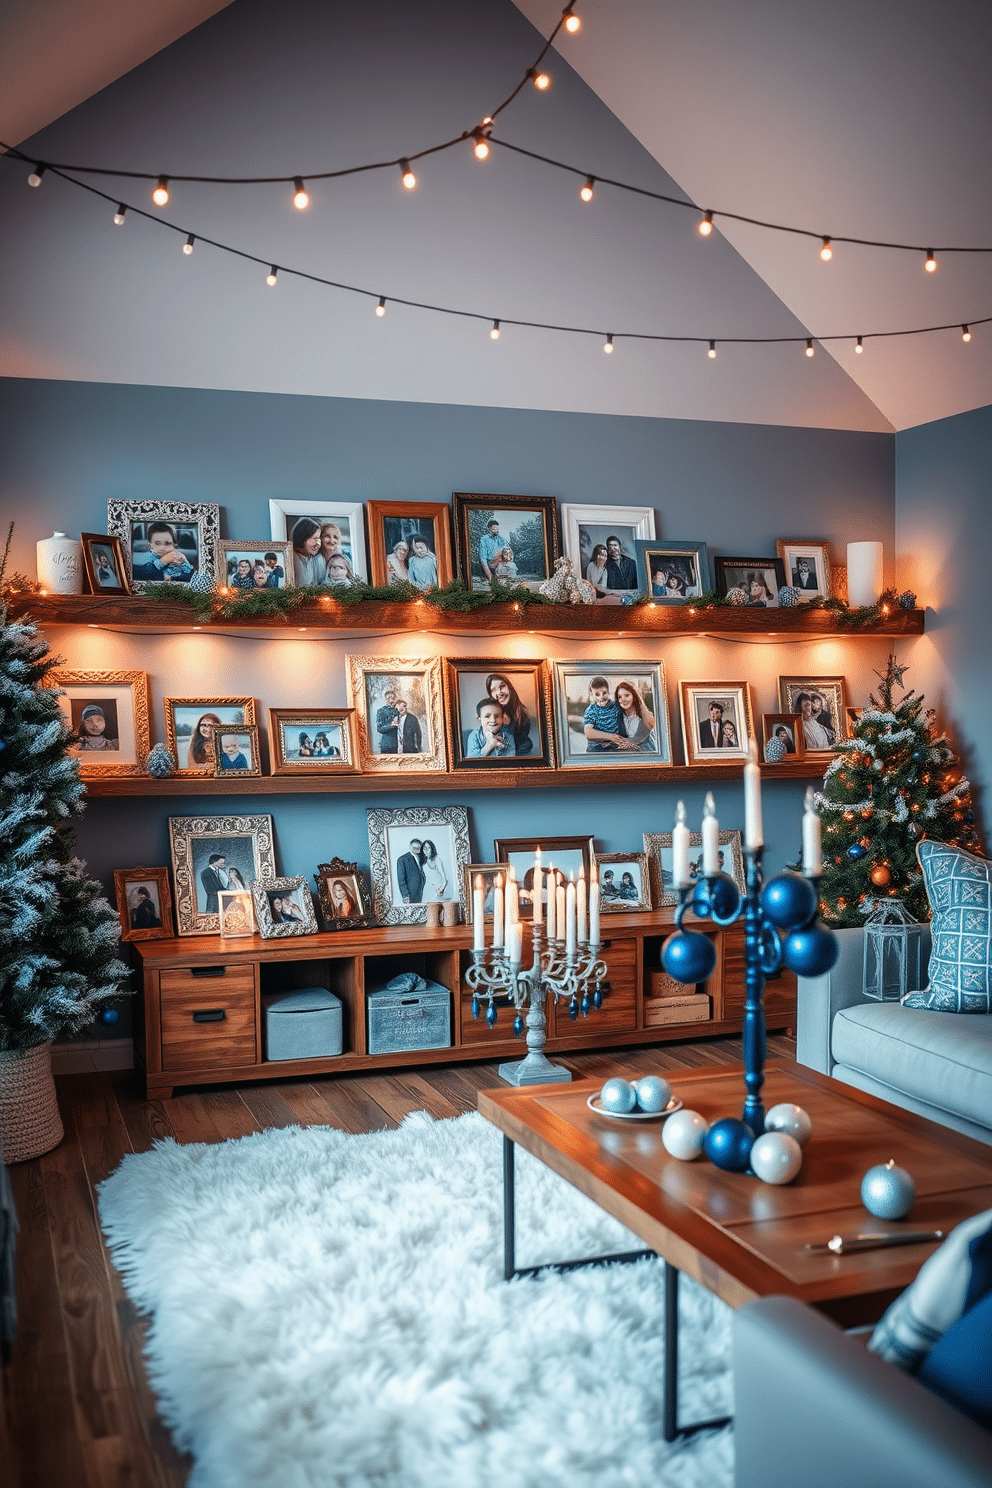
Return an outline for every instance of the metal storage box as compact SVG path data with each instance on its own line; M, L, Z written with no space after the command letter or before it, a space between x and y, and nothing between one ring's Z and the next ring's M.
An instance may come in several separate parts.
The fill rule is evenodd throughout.
M419 985L406 990L398 990L391 985L367 993L368 1021L368 1054L377 1054L449 1047L451 1043L451 995L448 989L434 982L426 982L418 978Z
M305 1059L341 1055L343 1046L342 1007L340 1000L328 990L321 988L304 988L281 993L264 995L262 999L267 1060Z

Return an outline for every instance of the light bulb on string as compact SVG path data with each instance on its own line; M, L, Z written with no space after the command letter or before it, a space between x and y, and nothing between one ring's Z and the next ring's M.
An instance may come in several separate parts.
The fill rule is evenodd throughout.
M965 324L966 325L962 325L962 341L966 343L970 342L972 338L971 332L969 326Z
M822 238L822 244L820 252L820 257L822 261L827 262L831 260L833 256L833 250L831 245L831 241L829 237Z
M715 340L710 339L709 343L708 356L711 359L715 359L717 355Z
M158 178L158 182L152 193L152 199L155 205L162 207L166 205L170 198L168 188L168 181L167 177L163 175Z
M296 209L300 210L304 210L308 207L310 199L305 187L303 179L299 177L294 178L294 189L293 204Z
M545 71L538 72L536 68L531 68L526 75L533 81L535 87L540 91L546 91L550 86L551 80L549 75Z
M399 163L401 174L402 184L406 189L411 190L415 188L417 183L416 177L410 166L409 161L405 159L401 159Z
M46 166L38 162L27 178L27 182L30 187L37 188L42 184L42 179L46 171Z
M584 202L588 202L593 199L594 191L594 177L589 176L580 190L580 197Z
M937 262L932 248L928 248L925 264L925 268L927 272L932 273L936 271L937 267Z
M806 351L805 353L808 358L812 358L814 355L814 347L812 338L808 338L806 344Z
M268 286L272 287L276 286L278 273L277 267L273 264L266 278L266 282Z
M187 256L191 255L193 253L195 238L193 234L189 234L185 243L182 249L183 254Z
M698 230L701 236L707 237L713 233L713 215L712 211L706 211L701 222L699 223Z
M863 337L859 335L857 338L855 350L856 354L863 354Z
M473 132L473 137L475 141L474 150L475 155L478 159L483 160L489 156L490 148L481 126Z
M564 29L573 35L578 32L581 27L581 18L575 14L571 5L568 5L563 12L563 18Z
M494 341L498 340L500 337L500 323L497 318L493 323L490 333L490 339Z
M375 309L375 313L377 317L382 318L385 314L386 298L381 296Z
M114 224L119 226L124 223L127 208L122 202L118 207L114 215L113 220Z
M605 353L612 354L613 350L613 334L611 333L606 336L606 338L603 349Z

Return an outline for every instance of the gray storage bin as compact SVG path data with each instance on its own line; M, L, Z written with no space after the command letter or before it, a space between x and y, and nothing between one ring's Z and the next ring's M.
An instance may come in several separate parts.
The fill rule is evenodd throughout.
M270 1061L313 1058L341 1055L343 1046L342 1005L335 995L323 988L305 988L263 996L262 1001L266 1043L266 1056Z
M393 978L386 986L367 992L368 1024L368 1051L369 1055L424 1049L447 1048L451 1043L451 995L448 989L434 982L428 982L414 973L405 973Z

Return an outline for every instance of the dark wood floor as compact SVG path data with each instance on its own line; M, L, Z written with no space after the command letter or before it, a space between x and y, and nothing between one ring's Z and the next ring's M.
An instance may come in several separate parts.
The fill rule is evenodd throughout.
M26 1488L182 1488L190 1463L176 1451L158 1418L141 1359L145 1324L128 1299L106 1253L96 1215L95 1188L128 1153L147 1150L157 1138L213 1143L277 1126L321 1124L356 1133L393 1128L412 1110L425 1108L440 1119L475 1108L478 1090L499 1084L494 1062L321 1079L192 1090L167 1101L145 1102L134 1075L78 1075L57 1080L66 1137L53 1153L11 1169L20 1226L18 1257L19 1335L3 1379L7 1432L15 1466L5 1473L0 1450L0 1478ZM740 1061L740 1040L703 1040L696 1042L559 1057L579 1077L633 1075ZM795 1057L791 1038L770 1038L769 1053Z

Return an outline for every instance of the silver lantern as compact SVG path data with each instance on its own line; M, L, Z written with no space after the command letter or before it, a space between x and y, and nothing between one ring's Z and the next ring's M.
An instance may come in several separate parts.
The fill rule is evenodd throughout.
M864 948L864 996L869 999L884 1001L899 1001L907 992L917 990L922 986L922 926L910 918L903 902L895 897L877 901L865 925Z

